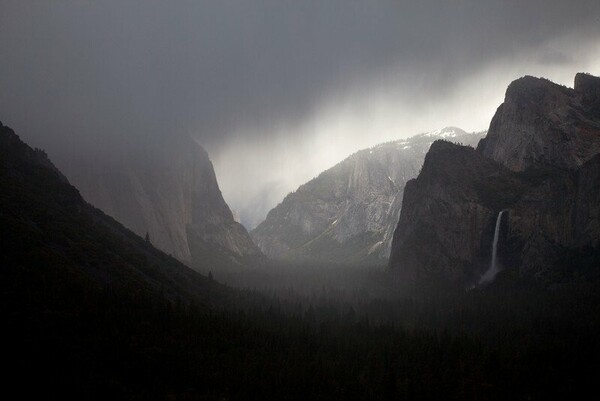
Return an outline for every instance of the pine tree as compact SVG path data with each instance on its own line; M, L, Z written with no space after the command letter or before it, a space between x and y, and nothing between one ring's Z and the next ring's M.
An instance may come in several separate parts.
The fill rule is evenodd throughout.
M146 242L150 243L150 239L149 234L150 233L146 232L145 239Z

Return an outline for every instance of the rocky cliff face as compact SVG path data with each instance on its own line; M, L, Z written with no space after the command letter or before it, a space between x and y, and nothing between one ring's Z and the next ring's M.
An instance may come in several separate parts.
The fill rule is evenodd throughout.
M542 280L560 280L583 271L588 274L600 266L600 133L598 129L597 92L600 82L597 78L579 74L576 80L576 89L572 90L529 77L515 81L507 92L507 98L493 119L488 136L479 145L477 151L445 142L437 142L432 145L419 176L406 184L401 216L393 239L390 266L406 283L433 279L463 285L477 282L490 265L493 235L498 212L506 210L500 223L499 262L505 268L518 269L522 274Z
M493 159L516 171L523 171L530 167L543 165L564 168L573 168L578 167L600 152L600 143L597 139L600 134L600 96L598 92L600 78L585 74L577 74L574 89L567 88L553 83L547 80L527 76L511 83L507 90L504 103L499 107L492 121L486 138L479 144L478 149L485 156Z
M1 276L5 301L12 298L35 305L43 305L44 314L48 314L46 300L57 305L79 294L93 295L106 288L147 295L152 294L170 299L189 300L200 306L206 306L224 301L227 293L225 288L192 270L157 249L101 211L85 202L78 191L53 164L43 151L30 148L9 128L0 124L0 234ZM64 310L61 305L59 309L63 314Z
M216 269L223 265L232 265L252 263L261 259L262 254L252 241L244 227L236 222L219 189L212 164L205 150L190 138L178 138L158 146L138 146L108 160L72 160L67 166L67 174L80 190L84 198L121 222L142 237L147 232L152 243L160 249L195 267L205 269L211 266Z
M484 134L468 134L457 128L445 129L379 145L356 153L299 188L284 199L251 234L256 243L267 256L281 259L344 263L370 260L376 262L387 259L389 255L392 237L400 212L405 182L417 175L429 146L435 139L444 138L457 142L474 145Z

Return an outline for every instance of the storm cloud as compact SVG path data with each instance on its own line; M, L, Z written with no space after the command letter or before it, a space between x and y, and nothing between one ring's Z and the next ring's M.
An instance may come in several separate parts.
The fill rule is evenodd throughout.
M282 0L196 1L0 1L0 120L11 126L33 145L46 148L59 165L66 162L72 154L102 149L108 152L126 141L166 139L171 135L193 135L210 152L225 198L251 228L290 190L359 148L452 124L471 131L485 129L509 82L525 74L543 76L569 86L576 71L600 72L600 2L593 0L567 1L369 1L347 0L315 1Z

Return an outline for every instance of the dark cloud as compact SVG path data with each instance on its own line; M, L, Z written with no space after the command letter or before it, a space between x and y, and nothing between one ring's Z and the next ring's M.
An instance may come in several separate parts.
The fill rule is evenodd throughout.
M191 131L210 149L219 152L247 127L253 127L244 134L266 142L273 134L267 127L304 122L324 101L356 94L355 87L385 86L390 79L403 86L403 94L416 102L448 92L482 67L537 48L558 37L571 34L575 41L582 37L599 38L600 3L596 0L556 1L541 0L521 1L448 0L428 1L300 0L178 1L46 1L0 0L0 119L14 126L28 139L57 155L78 151L83 145L119 144L137 135L149 139ZM541 63L555 64L569 61L560 49L540 55Z
M200 132L202 140L225 135L238 125L248 123L260 124L266 119L302 118L313 110L315 99L365 76L374 76L389 68L399 66L408 74L427 74L438 63L444 63L444 75L431 77L432 85L439 86L458 78L479 64L517 49L535 45L567 30L597 23L593 17L600 13L598 1L368 1L357 0L319 1L149 1L55 2L3 1L0 25L2 107L12 119L16 102L26 107L29 118L44 118L70 115L77 130L96 135L95 128L83 128L92 124L106 127L109 132L144 123L177 122Z

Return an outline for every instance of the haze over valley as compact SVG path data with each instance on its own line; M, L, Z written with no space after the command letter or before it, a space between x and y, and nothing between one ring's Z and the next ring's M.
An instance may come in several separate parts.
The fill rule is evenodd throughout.
M527 0L521 2L283 1L163 2L159 1L51 2L0 0L0 307L5 327L5 392L27 399L128 400L234 400L257 399L314 400L516 400L587 399L596 392L600 368L600 2Z

